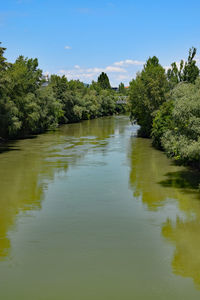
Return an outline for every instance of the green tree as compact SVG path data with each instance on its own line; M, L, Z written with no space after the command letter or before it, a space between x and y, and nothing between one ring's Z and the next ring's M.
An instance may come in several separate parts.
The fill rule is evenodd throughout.
M102 90L99 97L99 100L101 104L101 110L100 108L101 114L102 116L107 115L113 115L116 111L116 102L117 98L116 98L115 94L109 92L111 91L107 90Z
M165 94L167 90L167 79L165 74L165 70L159 63L158 57L153 57L148 59L141 73L138 73L135 79L130 82L129 96L131 108L131 119L137 122L138 125L140 125L139 135L146 137L150 137L154 117L161 104L165 101Z
M167 73L167 77L169 81L171 90L175 85L176 85L183 80L183 72L184 62L185 61L181 60L179 68L178 67L176 63L174 61L171 65L171 67L172 68L168 69Z
M51 128L55 128L58 124L59 120L63 113L61 102L54 97L52 88L42 88L41 85L42 72L38 67L38 63L37 59L28 59L21 56L12 64L5 65L5 59L2 58L4 49L1 49L1 74L4 82L3 88L0 88L1 97L0 98L0 136L6 138L22 137L32 133L38 133ZM2 68L3 64L4 68Z
M7 63L4 54L5 48L0 47L0 138L12 138L23 137L33 133L39 133L49 129L53 129L61 123L74 122L78 122L84 120L112 114L119 111L116 104L117 96L115 92L110 87L109 79L105 73L101 74L97 83L93 82L90 88L78 80L70 80L69 82L65 76L52 75L49 82L48 86L43 86L42 71L38 67L38 63L37 59L28 59L20 55L14 63Z
M10 65L7 71L7 75L9 79L9 85L7 93L8 97L7 102L12 109L12 113L14 113L14 118L13 116L15 126L14 127L9 124L7 134L12 137L14 136L27 134L32 131L33 122L32 118L36 118L36 111L39 109L36 103L35 99L35 95L37 91L41 84L42 71L38 67L38 63L37 59L30 59L20 56L14 63Z
M84 97L88 90L84 85L83 83L78 80L74 80L68 81L66 77L64 76L61 77L57 75L52 75L50 79L50 85L52 88L54 93L54 97L62 103L64 114L60 121L61 123L76 122L80 121L83 117Z
M124 95L126 94L126 90L124 84L122 82L120 83L118 88L119 92L120 93Z
M52 87L54 94L56 98L62 101L64 100L64 95L67 90L68 87L67 86L68 82L66 77L64 76L61 77L57 75L51 75L50 80L50 86Z
M196 60L195 62L194 58L196 54L196 48L193 47L189 50L189 54L187 62L185 64L183 71L183 81L186 81L190 83L194 83L196 79L199 75L199 70L197 66L196 65Z
M172 111L173 111L174 103L171 99L170 101L167 101L162 104L159 109L156 113L155 117L153 120L153 125L151 133L152 141L153 146L154 146L159 149L160 149L164 148L162 146L161 140L166 131L173 128Z
M111 85L110 84L109 79L106 73L102 72L99 76L97 81L98 83L102 89L111 89Z
M0 72L5 71L6 67L7 69L8 63L6 62L6 58L4 57L4 53L6 49L6 48L0 46ZM1 41L0 44L1 46Z
M15 104L10 98L9 91L8 93L8 88L10 85L10 78L9 78L7 70L10 64L8 63L7 62L5 56L4 58L4 53L6 49L7 48L1 47L0 48L0 141L2 138L6 138L11 134L12 134L18 130L20 128L21 124L19 120L18 115L19 112Z
M98 82L92 81L92 82L89 88L92 90L94 90L98 93L96 94L99 94L101 90L101 87Z
M19 96L22 96L29 92L34 93L41 86L42 80L42 72L43 71L38 68L38 60L36 59L32 59L24 58L23 56L19 56L15 62L15 63L11 64L9 68L8 69L8 75L10 79L9 86L9 92L12 98L15 98Z
M64 114L62 103L57 99L54 96L53 89L52 91L51 87L47 87L45 88L41 88L37 90L35 97L36 98L37 112L38 115L36 121L37 121L34 132L43 132L49 129L54 129L59 125L60 121ZM32 101L32 106L34 102L35 101Z
M180 82L185 82L194 83L197 78L199 75L199 68L197 67L195 59L194 60L197 51L196 48L192 47L193 48L189 49L189 53L187 61L186 60L185 64L183 60L181 60L179 68L178 66L175 62L171 64L171 68L167 71L167 75L170 85L171 89L172 88L177 84Z
M181 83L176 87L174 89L171 96L174 103L174 108L172 112L172 117L173 127L168 129L161 140L163 148L164 148L168 156L172 157L178 162L185 164L190 164L200 168L200 78L198 78L194 84Z

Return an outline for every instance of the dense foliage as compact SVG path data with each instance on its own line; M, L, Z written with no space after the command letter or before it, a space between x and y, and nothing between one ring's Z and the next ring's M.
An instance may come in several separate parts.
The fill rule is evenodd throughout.
M196 48L191 48L186 63L182 60L180 64L172 63L171 67L166 74L164 69L159 63L157 57L149 58L141 73L137 74L136 79L130 83L130 90L129 97L131 108L131 119L136 121L140 126L139 134L145 137L152 137L152 142L155 147L165 150L168 156L173 158L178 162L182 164L188 164L200 169L200 84L199 69L196 64L195 58L196 52Z
M151 131L151 135L153 144L156 148L160 149L164 148L162 146L161 139L166 131L169 129L173 128L172 115L173 106L173 101L165 101L160 107L156 114L154 119L153 120L153 126Z
M94 82L88 87L79 81L73 81L75 80L67 81L67 77L60 77L56 75L52 75L50 79L50 83L49 87L53 89L55 96L62 104L64 114L62 118L61 123L72 122L76 122L80 121L104 116L111 115L117 112L120 113L124 112L125 106L119 105L116 103L118 99L119 94L110 89L102 89L98 82Z
M150 137L153 121L154 116L156 111L159 107L165 100L165 93L167 89L167 78L165 73L165 69L159 64L158 58L154 56L154 57L148 59L141 73L138 73L135 79L130 82L130 90L129 94L131 105L131 118L136 121L140 128L139 134L144 137Z
M21 56L12 64L7 64L3 69L3 65L1 65L1 80L3 83L0 87L0 137L2 138L26 136L31 133L38 133L50 128L57 126L59 119L63 113L61 103L55 98L51 89L47 88L44 91L42 87L42 72L38 67L38 63L37 59L28 59ZM5 60L3 60L3 51L6 49L1 50L1 61L5 66Z
M111 87L109 80L109 79L106 73L102 72L99 76L97 81L99 85L102 89L110 89Z
M180 82L185 82L194 83L196 79L199 75L199 70L197 66L196 67L196 62L194 59L197 50L194 47L189 50L189 54L188 59L185 63L183 62L185 61L181 60L179 67L175 62L171 64L171 68L169 68L167 72L167 76L169 80L171 87L173 87Z
M187 83L180 84L173 90L172 97L174 103L174 107L172 111L172 117L171 122L173 122L173 126L170 126L162 136L161 141L163 147L169 156L174 158L177 161L181 163L185 163L196 166L200 168L200 78L198 78L194 84L185 84Z
M118 90L120 94L121 93L123 95L127 95L127 90L122 82L119 84Z
M68 81L65 76L61 77L56 75L52 75L47 83L43 81L42 72L38 67L38 60L25 58L21 56L13 63L7 63L4 54L5 48L0 47L0 139L5 139L9 138L22 137L35 133L39 133L49 129L53 129L60 124L71 122L80 122L78 121L124 112L126 106L116 103L120 95L111 89L108 77L104 72L100 75L97 82L93 82L89 87L81 82L74 80Z

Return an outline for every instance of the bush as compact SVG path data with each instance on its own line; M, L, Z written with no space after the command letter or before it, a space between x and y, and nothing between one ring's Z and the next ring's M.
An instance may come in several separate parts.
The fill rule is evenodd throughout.
M151 133L152 141L153 146L154 146L159 149L163 149L162 148L161 140L165 132L173 127L172 114L173 108L174 106L173 101L168 101L162 104L157 112L153 121L153 125Z
M168 129L161 140L163 147L168 155L169 156L174 158L178 162L185 164L189 164L200 168L200 78L198 78L195 83L195 85L183 83L178 85L173 91L172 96L174 103L174 108L172 114L173 128Z

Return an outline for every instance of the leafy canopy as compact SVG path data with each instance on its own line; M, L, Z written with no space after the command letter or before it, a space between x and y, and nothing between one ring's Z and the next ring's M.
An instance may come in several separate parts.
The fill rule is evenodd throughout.
M140 125L140 129L139 134L144 137L150 137L154 117L157 110L162 103L165 102L165 94L167 90L167 79L165 74L165 70L159 63L158 57L153 57L148 59L141 73L138 73L135 79L130 82L130 87L129 96L131 107L131 119L137 122L138 125Z

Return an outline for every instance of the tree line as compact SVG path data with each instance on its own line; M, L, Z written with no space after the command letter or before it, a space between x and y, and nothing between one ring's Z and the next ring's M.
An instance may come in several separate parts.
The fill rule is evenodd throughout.
M0 140L25 137L31 134L35 134L43 132L47 130L56 128L60 124L70 123L110 115L117 113L122 113L126 110L125 105L116 103L118 99L119 94L112 90L110 84L107 74L103 73L99 76L97 82L93 81L90 86L86 85L78 80L70 80L69 82L65 76L52 75L49 79L48 85L45 85L41 69L38 68L38 59L28 59L23 56L19 56L14 63L9 63L4 56L5 48L0 46ZM121 93L124 93L123 88Z
M152 142L154 146L165 151L168 156L172 158L177 162L181 164L190 165L200 169L200 84L199 69L196 63L195 57L196 53L196 48L190 48L187 61L181 60L180 64L173 62L167 71L161 65L157 57L150 57L145 64L142 71L130 82L129 95L131 114L131 119L141 126L138 134L143 137L152 138Z

